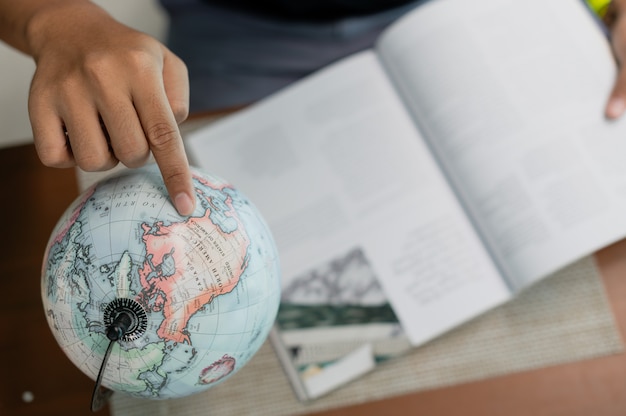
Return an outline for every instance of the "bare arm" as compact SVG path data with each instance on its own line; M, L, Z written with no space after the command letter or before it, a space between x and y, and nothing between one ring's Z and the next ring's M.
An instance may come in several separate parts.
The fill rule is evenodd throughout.
M37 65L29 96L29 110L34 139L39 158L46 166L67 167L77 165L88 171L108 170L120 162L129 167L137 167L145 163L151 150L162 173L171 198L180 213L186 216L193 211L195 200L188 163L177 124L187 118L189 89L185 64L157 40L121 24L96 5L86 0L0 0L0 38L16 48L32 56Z
M613 0L605 19L611 31L611 40L615 56L620 66L616 80L608 101L605 112L608 118L614 119L620 117L626 110L626 1L622 0Z

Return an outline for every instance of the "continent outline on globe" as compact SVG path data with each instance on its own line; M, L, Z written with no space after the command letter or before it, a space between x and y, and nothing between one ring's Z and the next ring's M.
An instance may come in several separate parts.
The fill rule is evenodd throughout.
M132 298L144 307L148 315L147 332L133 342L121 341L113 349L103 380L103 386L140 397L159 398L181 397L201 391L224 380L247 362L263 343L275 319L280 295L280 269L275 245L268 227L254 206L234 187L221 179L194 169L197 203L196 211L190 217L180 217L169 200L157 169L153 166L98 183L81 195L68 209L51 235L42 267L42 296L52 332L69 359L94 380L106 345L105 330L101 315L107 304L116 298Z

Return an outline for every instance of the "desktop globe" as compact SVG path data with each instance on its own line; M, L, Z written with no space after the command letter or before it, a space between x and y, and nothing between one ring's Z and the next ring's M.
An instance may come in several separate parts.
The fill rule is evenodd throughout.
M61 217L52 233L45 251L42 272L42 299L49 326L58 344L73 363L96 382L92 410L100 389L108 393L119 391L141 398L162 399L183 397L203 391L225 380L249 361L265 340L275 319L280 299L280 278L278 257L273 239L266 224L254 206L239 192L224 180L192 169L196 196L196 209L190 217L181 217L171 203L158 169L151 166L107 179L94 185L75 200Z

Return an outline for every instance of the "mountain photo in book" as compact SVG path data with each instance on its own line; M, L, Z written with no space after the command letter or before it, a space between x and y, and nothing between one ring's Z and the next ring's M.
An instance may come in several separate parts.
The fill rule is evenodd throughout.
M418 346L514 297L517 293L569 264L626 236L626 120L607 121L602 113L616 74L616 65L603 32L584 5L577 0L476 0L434 0L416 9L387 28L373 49L350 56L243 110L187 136L186 143L192 163L230 178L259 208L268 221L278 245L284 278L283 291L299 279L357 248L378 282L411 345ZM273 335L278 350L285 347L279 326Z
M275 328L269 336L282 362L292 366L295 392L303 400L314 399L369 371L379 362L409 351L410 345L390 304L383 291L379 281L360 248L354 248L307 272L293 278L283 285L280 305Z

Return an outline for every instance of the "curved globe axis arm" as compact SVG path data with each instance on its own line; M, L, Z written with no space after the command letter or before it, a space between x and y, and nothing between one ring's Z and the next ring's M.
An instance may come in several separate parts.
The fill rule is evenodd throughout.
M109 341L101 366L99 370L92 396L91 405L91 411L96 412L102 409L106 404L114 391L101 385L104 372L113 346L115 342L121 339L135 339L142 335L145 330L147 320L145 311L138 303L130 299L124 298L118 298L108 304L105 310L104 319L106 325L106 335Z

